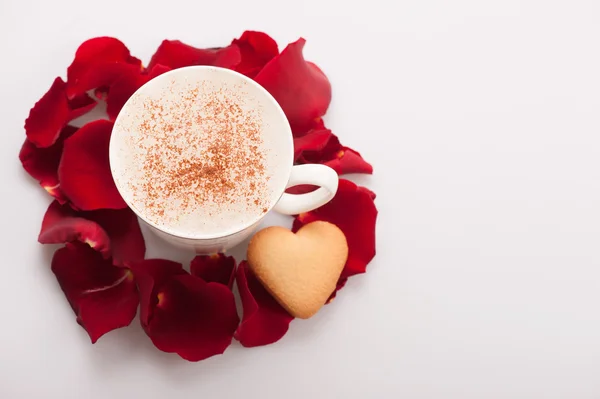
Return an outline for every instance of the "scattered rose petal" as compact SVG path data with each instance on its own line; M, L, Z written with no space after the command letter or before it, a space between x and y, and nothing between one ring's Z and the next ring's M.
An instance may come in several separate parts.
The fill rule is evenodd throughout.
M302 52L305 42L304 38L288 45L279 55L274 58L256 75L255 80L271 93L278 102L287 116L295 135L303 134L308 131L318 118L325 114L331 100L331 86L326 76L315 64L305 61Z
M139 302L136 286L131 273L128 269L113 266L110 259L105 259L97 252L86 245L75 243L55 251L51 268L77 317L77 322L87 331L93 344L104 334L115 329L129 325L135 316Z
M58 177L58 168L63 149L64 140L76 132L77 128L67 125L61 132L58 140L51 146L44 148L37 147L30 141L26 139L19 154L19 158L25 171L40 183L43 188L61 203L66 203L68 199L61 190Z
M253 79L259 71L272 59L279 54L277 43L266 33L254 31L245 31L239 39L233 40L232 44L239 46L241 57L241 62L235 68L235 70Z
M65 91L65 82L59 77L57 77L50 88L34 106L25 122L25 128L28 140L38 147L48 147L55 143L59 137L62 130L68 122L70 110Z
M373 174L373 167L365 161L359 153L347 147L341 147L339 151L335 154L334 158L323 163L323 164L332 168L340 175L352 173L358 173Z
M287 188L285 192L291 194L303 194L311 192L316 190L320 187L318 186L310 185L304 184L306 185L300 185Z
M42 148L49 147L55 143L61 135L61 132L70 121L88 112L97 105L96 101L86 94L77 97L71 100L67 100L66 91L66 83L59 77L57 77L50 88L34 106L25 122L25 128L28 140L36 146Z
M294 138L294 159L297 160L302 156L304 152L311 152L318 153L322 151L326 146L330 140L332 135L331 131L328 129L319 129L315 130L313 129L307 134L300 137Z
M305 131L302 131L294 132L294 137L299 137L309 133L314 130L322 130L327 129L325 126L324 121L322 117L318 117L309 122L311 123L310 124Z
M94 211L80 212L84 217L95 222L104 229L110 239L111 247L111 254L114 264L119 265L129 261L134 261L141 260L145 257L146 248L144 238L141 231L138 219L134 212L130 208L118 209L120 210L106 209L102 209Z
M142 325L156 347L164 352L175 353L188 361L198 361L224 352L230 344L235 330L239 322L233 294L229 288L220 283L212 282L207 283L203 279L187 274L180 265L169 261L155 259L136 263L132 267L140 288L141 316Z
M359 186L358 189L366 193L374 200L376 199L376 193L371 190L363 186Z
M348 260L342 273L342 278L365 272L367 265L375 255L375 231L377 212L373 199L368 191L362 189L351 181L340 179L338 190L335 196L330 202L315 210L298 215L295 219L293 226L294 233L304 225L313 221L320 220L327 221L336 225L345 233L348 244L349 250Z
M110 209L121 209L127 206L117 190L111 174L109 163L109 142L113 123L105 120L98 120L85 125L69 138L65 140L63 153L58 170L58 175L62 191L69 198L76 208L83 210Z
M241 322L235 333L235 337L244 347L251 347L271 344L282 338L286 333L293 318L288 312L280 306L277 302L266 290L250 270L246 262L242 261L238 267L236 275L236 280L242 303L243 311L243 317Z
M129 98L141 87L146 83L156 77L170 70L170 68L159 64L154 66L150 71L131 70L125 73L110 86L106 99L107 105L107 114L111 120L115 120L118 114Z
M68 116L68 120L71 121L87 113L96 107L97 103L95 99L91 97L87 94L83 94L68 101L70 112Z
M178 40L164 40L152 57L147 68L150 69L159 64L174 69L188 66L201 65L219 66L225 68L232 68L239 64L241 59L240 50L236 45L232 45L222 48L201 49L185 44Z
M158 290L161 287L174 276L186 273L181 264L176 262L162 259L149 259L141 261L125 263L133 272L138 286L140 298L140 319L142 326L146 329L152 316L153 310L158 301Z
M328 299L326 303L328 304L332 302L335 298L337 294L337 292L345 286L348 280L347 276L339 279L336 285L336 289L335 290Z
M199 278L189 275L179 275L174 277L162 286L158 294L158 302L146 331L156 347L164 352L175 353L189 361L198 361L224 352L231 343L235 331L239 322L233 294L227 287L219 283L208 283Z
M97 223L77 216L75 211L71 207L64 205L60 205L57 201L53 201L50 205L44 217L40 233L38 237L38 241L43 244L62 243L77 241L87 244L92 248L101 253L106 260L110 257L110 240L105 230L100 227Z
M301 164L304 163L318 163L326 165L334 169L339 175L351 173L364 173L371 174L373 170L372 166L364 160L359 153L347 147L342 146L337 136L333 135L328 129L317 130L313 129L303 136L294 139L295 153L296 162Z
M67 76L68 80L66 92L69 98L73 98L88 91L102 86L106 86L113 82L123 71L129 68L142 69L140 60L130 55L130 51L122 42L117 39L109 37L96 37L88 40L80 45L76 52L74 60L67 70Z
M222 253L209 255L200 255L195 257L192 261L190 267L190 271L193 276L199 277L208 282L216 282L228 286L231 290L235 277L235 268L236 264L235 259L231 256L227 256Z
M66 205L61 205L55 200L49 207L44 217L38 240L41 244L62 243L77 241L87 244L107 258L112 257L115 264L121 264L126 261L134 261L143 259L145 252L145 245L137 217L129 208L118 210L101 210L85 212L79 212Z

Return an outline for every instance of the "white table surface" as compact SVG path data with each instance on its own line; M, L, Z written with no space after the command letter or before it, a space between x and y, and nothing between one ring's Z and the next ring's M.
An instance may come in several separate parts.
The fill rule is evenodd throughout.
M451 398L598 399L600 394L600 5L597 0L408 1L374 0L359 3L326 1L149 1L105 0L97 4L77 0L26 1L0 0L0 149L2 244L0 282L0 398L162 399L167 398ZM132 326L106 335L94 346L77 323L49 268L50 251L35 242L49 198L22 170L17 155L24 137L23 122L29 110L58 74L63 76L78 44L91 36L112 35L122 39L145 63L164 37L206 47L225 44L249 28L266 31L276 38L281 47L303 35L307 40L305 56L320 65L332 81L334 97L326 122L346 145L357 149L374 165L375 175L358 179L378 193L378 253L367 274L353 278L333 303L309 321L294 321L283 341L268 347L246 349L235 343L224 355L193 364L155 350L135 320ZM191 255L174 252L149 237L149 255L188 261Z

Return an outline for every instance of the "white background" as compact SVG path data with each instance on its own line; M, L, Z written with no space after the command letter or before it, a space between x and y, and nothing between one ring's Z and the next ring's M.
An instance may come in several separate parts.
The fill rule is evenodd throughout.
M142 1L106 0L93 4L81 0L29 1L0 0L0 150L2 243L0 273L0 398L143 398L408 398L531 398L600 399L600 5L598 1L371 0L359 3L321 1ZM108 334L93 346L81 329L49 269L50 250L35 242L49 198L21 169L17 155L24 136L23 123L31 106L65 70L80 42L96 35L114 35L146 62L164 37L208 47L226 44L245 29L265 30L282 46L302 36L308 40L304 55L321 66L331 79L334 97L326 122L346 145L358 149L374 166L376 174L359 180L378 193L377 255L367 274L353 278L333 303L309 321L294 321L288 334L275 345L247 350L236 343L223 355L194 365L155 349L135 320L131 327ZM188 261L190 254L175 254L150 237L148 256L165 256Z

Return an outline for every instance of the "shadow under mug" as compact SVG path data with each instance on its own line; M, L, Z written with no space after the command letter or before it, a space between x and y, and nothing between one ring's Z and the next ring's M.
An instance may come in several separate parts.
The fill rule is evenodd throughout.
M292 132L287 118L278 103L264 88L245 76L227 69L208 66L193 66L174 70L154 78L137 90L123 107L115 122L110 142L109 156L110 168L118 190L125 201L152 232L173 245L181 248L192 249L199 254L208 254L225 251L238 245L252 234L268 212L261 213L244 225L232 226L219 235L204 235L200 232L188 235L178 234L161 225L150 220L140 211L133 207L127 191L122 188L123 183L118 178L121 165L119 157L119 148L125 127L123 119L135 115L135 108L132 100L156 91L175 81L183 81L193 83L208 81L236 85L243 84L257 98L265 119L265 126L277 134L269 137L278 141L276 146L282 167L272 172L277 175L276 181L281 182L278 187L273 187L276 194L267 211L274 210L282 214L295 215L315 209L330 201L334 196L338 187L338 175L333 169L324 165L315 164L293 165L294 157L294 148ZM285 193L285 189L304 184L318 186L317 190L304 194L293 194Z

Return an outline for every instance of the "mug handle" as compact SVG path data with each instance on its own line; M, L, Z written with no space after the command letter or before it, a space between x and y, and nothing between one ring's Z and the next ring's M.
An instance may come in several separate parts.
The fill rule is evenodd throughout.
M303 194L292 194L284 193L273 209L280 213L288 215L295 215L313 210L329 202L335 195L337 191L339 179L337 173L331 168L327 166L318 164L305 164L292 166L291 174L286 189L297 185L306 184L320 186L318 189L312 192Z

